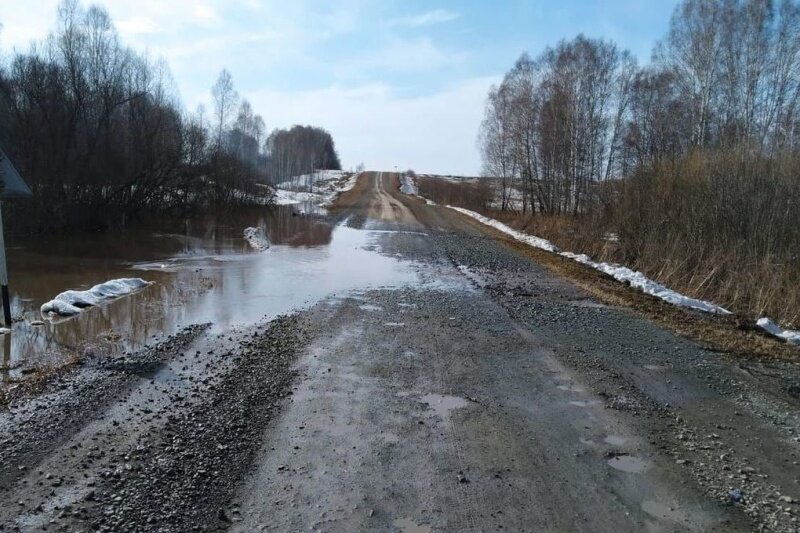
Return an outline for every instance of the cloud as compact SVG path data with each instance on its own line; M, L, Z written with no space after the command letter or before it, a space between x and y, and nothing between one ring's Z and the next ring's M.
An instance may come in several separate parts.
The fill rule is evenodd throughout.
M193 9L193 15L194 19L202 23L208 24L217 22L219 20L219 16L213 7L205 4L196 4Z
M341 79L357 79L377 73L424 73L438 70L463 61L466 56L462 53L452 52L439 47L428 37L405 39L394 37L390 37L384 45L373 51L365 52L339 62L334 70L335 75Z
M39 40L47 36L48 32L53 28L58 0L44 0L34 3L24 2L0 1L3 5L0 14L0 23L4 26L0 30L0 52L7 52L12 48L22 51L27 50L28 45L35 40Z
M343 0L328 2L321 0L170 0L93 0L106 7L119 30L123 42L154 57L165 57L187 108L193 110L200 103L210 104L209 90L221 68L226 67L232 72L239 93L248 98L270 128L302 123L318 125L331 130L345 164L352 167L362 161L372 168L412 167L420 171L473 174L480 168L475 139L489 85L497 80L457 75L467 64L465 51L443 46L436 35L408 35L407 28L421 28L454 20L460 15L439 9L374 26L386 11L383 3L372 0ZM0 33L1 53L45 36L54 26L58 0L41 0L23 8L24 2L8 2L0 17L6 28Z
M432 94L413 97L401 97L398 91L387 84L375 83L353 88L334 86L323 89L299 92L255 91L244 94L256 108L262 110L269 127L288 127L294 124L314 124L328 129L332 134L345 166L352 167L363 161L368 169L391 170L396 166L400 168L413 168L419 172L477 174L480 168L480 158L475 144L488 88L499 79L488 77L469 79Z
M137 16L121 20L114 22L121 35L126 36L124 37L156 33L158 30L158 26L152 18L144 16Z
M409 27L410 28L419 28L449 22L457 19L461 16L457 13L443 9L436 9L417 15L404 18L396 19L393 25Z

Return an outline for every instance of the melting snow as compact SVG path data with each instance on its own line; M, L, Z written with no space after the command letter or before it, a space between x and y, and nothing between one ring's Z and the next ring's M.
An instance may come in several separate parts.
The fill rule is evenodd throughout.
M152 284L140 278L123 278L108 281L97 285L86 291L69 290L61 293L52 300L42 305L40 310L42 314L47 315L51 314L63 316L70 316L78 314L84 308L98 305L104 300L112 299L138 291Z
M410 195L419 195L419 191L416 183L414 177L404 173L401 177L401 184L400 191L405 194Z
M783 339L790 343L800 346L800 331L792 330L785 330L773 322L771 319L765 317L757 320L757 325L769 333L775 336Z
M642 273L620 265L596 262L586 255L559 251L557 247L548 240L526 234L513 229L502 223L466 209L450 206L446 206L492 227L514 238L531 246L561 255L601 271L622 282L626 282L648 294L655 296L674 305L698 310L711 313L730 314L731 312L722 307L706 301L688 297L666 287L648 278ZM757 325L764 330L774 336L796 345L800 345L800 330L785 330L765 316L757 321Z
M594 262L587 255L561 251L548 240L515 230L500 222L462 208L447 206L453 209L511 236L516 239L531 246L555 253L584 264L607 274L619 281L628 283L646 293L657 297L674 305L690 308L712 313L731 314L724 308L705 301L688 297L670 289L648 278L642 273L620 265Z
M620 265L594 262L584 254L576 254L569 252L560 252L561 255L592 267L609 275L619 281L628 283L646 293L657 297L674 305L695 309L710 313L731 314L728 310L722 307L706 301L685 296L658 283L648 278L642 273Z
M252 248L258 251L263 251L269 248L271 244L269 240L266 236L263 229L259 227L249 227L244 229L243 235L245 240L247 241Z
M515 238L515 239L537 248L552 252L558 252L557 247L547 240L518 231L496 220L486 217L475 212L465 209L448 205L447 207L475 219L484 224L492 227Z
M346 174L342 171L325 170L306 175L299 176L278 184L274 200L277 205L289 205L303 203L312 203L323 207L331 205L338 195L353 188L360 174L353 174L342 184L341 180ZM308 193L309 188L313 191Z

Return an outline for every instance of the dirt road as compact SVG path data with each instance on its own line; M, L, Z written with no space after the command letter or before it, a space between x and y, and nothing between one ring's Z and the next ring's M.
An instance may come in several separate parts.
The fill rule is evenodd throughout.
M675 531L798 530L800 424L796 364L730 358L701 348L624 309L604 304L498 240L484 228L450 210L399 193L396 173L366 173L326 219L340 234L368 232L370 251L392 260L403 283L337 291L291 315L213 335L201 324L147 349L112 361L99 357L53 381L37 397L17 399L0 418L0 522L5 530L108 531L492 531Z

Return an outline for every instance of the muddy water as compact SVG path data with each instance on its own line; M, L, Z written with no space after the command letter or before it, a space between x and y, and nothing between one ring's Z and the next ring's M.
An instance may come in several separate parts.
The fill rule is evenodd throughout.
M14 326L11 334L3 335L4 350L0 376L5 383L21 379L28 371L42 364L57 364L71 358L121 353L139 348L159 335L171 334L184 325L210 322L218 332L234 326L245 325L311 304L331 294L343 294L355 289L405 285L418 279L412 264L379 253L379 233L334 225L322 216L297 214L313 212L309 207L280 206L276 208L237 212L235 216L210 216L178 222L153 222L130 231L37 240L15 244L8 252ZM98 283L121 277L140 277L155 283L142 291L86 310L74 318L51 320L41 316L39 307L66 289L86 289ZM274 245L263 253L252 250L242 236L244 227L261 226Z

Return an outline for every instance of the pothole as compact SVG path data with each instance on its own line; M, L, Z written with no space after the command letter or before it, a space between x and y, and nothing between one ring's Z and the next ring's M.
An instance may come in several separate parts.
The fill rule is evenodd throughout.
M429 408L437 415L443 419L447 417L450 413L453 410L466 407L469 405L469 401L463 398L455 396L434 394L426 394L420 398L420 401L428 405Z
M621 455L610 458L607 462L613 468L628 473L644 473L651 467L649 462L640 458L628 455Z

